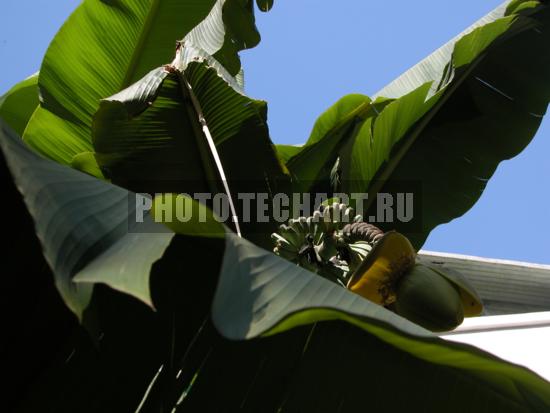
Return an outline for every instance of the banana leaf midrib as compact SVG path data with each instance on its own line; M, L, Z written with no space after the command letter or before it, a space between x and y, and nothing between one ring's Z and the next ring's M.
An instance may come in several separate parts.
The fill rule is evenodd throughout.
M211 192L214 194L222 192L217 184L221 181L223 191L228 198L231 213L234 218L232 221L238 236L242 236L239 222L239 218L235 206L234 199L230 190L228 181L224 170L223 165L215 144L209 131L208 123L203 113L201 105L184 73L185 72L175 69L184 99L186 102L187 113L193 128L193 132L202 160L202 164ZM204 130L208 130L208 133Z

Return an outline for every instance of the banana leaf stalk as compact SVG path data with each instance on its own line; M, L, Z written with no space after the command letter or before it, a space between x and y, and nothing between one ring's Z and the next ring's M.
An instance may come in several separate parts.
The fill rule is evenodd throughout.
M209 184L213 186L211 189L214 194L220 192L216 184L220 182L223 187L223 191L227 197L233 219L231 221L238 236L242 237L239 220L234 201L220 156L206 120L200 103L194 92L192 87L184 72L174 65L166 65L166 70L175 73L178 77L181 87L183 96L191 102L191 105L187 105L188 114L195 129L195 135L202 160ZM177 45L177 54L175 60L177 62L185 58L179 55L185 54L185 43L180 41Z

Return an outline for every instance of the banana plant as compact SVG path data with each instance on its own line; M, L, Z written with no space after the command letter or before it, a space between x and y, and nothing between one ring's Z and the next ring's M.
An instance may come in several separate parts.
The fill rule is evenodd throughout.
M546 411L550 405L550 384L530 371L499 359L476 348L444 341L421 325L436 330L455 327L462 315L478 314L481 301L461 276L416 261L416 251L433 228L462 214L474 204L499 162L518 154L534 136L550 99L549 58L550 11L546 1L510 1L503 5L373 97L354 95L345 97L320 117L303 147L274 146L268 134L266 103L245 96L238 52L261 41L254 22L254 4L249 0L124 0L112 2L84 1L60 30L47 51L40 74L15 87L0 101L0 144L6 165L26 207L13 189L14 216L28 232L29 256L46 258L41 274L52 276L60 296L75 317L64 311L67 328L57 327L61 343L38 359L20 356L18 386L27 390L14 403L19 411L360 411L367 408L397 410L414 406L429 411ZM202 211L207 221L166 222L157 214L182 193L222 192L232 201L239 192L291 193L309 191L368 193L371 200L408 180L422 183L422 227L414 231L402 226L371 228L367 222L356 222L347 227L329 220L321 230L302 232L305 242L290 242L286 225L272 245L275 224L246 223L237 204L233 203L235 222L221 225L207 205L185 198L193 211ZM433 302L426 285L447 297L452 309L443 309L443 320L430 318ZM162 194L151 201L154 212L137 223L133 218L143 198L136 191ZM30 324L35 328L54 304L34 315ZM374 204L364 205L357 213L369 218ZM258 0L259 9L268 12L274 1ZM55 293L36 291L58 306ZM283 249L292 243L291 255L283 259ZM32 335L38 344L48 333Z

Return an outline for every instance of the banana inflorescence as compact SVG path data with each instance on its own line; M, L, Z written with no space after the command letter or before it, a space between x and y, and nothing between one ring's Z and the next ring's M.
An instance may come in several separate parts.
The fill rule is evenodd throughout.
M274 253L326 278L432 331L445 331L453 329L462 323L464 316L477 316L484 310L480 299L474 289L463 276L454 270L441 266L435 266L422 263L408 239L403 235L394 231L385 233L375 226L364 221L360 215L355 215L354 210L345 204L334 203L329 206L323 206L310 217L302 217L290 220L279 228L279 232L271 235L275 244Z

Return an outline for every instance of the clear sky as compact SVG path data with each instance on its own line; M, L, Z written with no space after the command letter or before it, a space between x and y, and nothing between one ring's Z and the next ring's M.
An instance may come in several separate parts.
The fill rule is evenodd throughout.
M499 4L500 0L465 0L461 1L411 0L380 1L364 0L277 0L271 13L258 15L259 27L264 40L259 47L244 53L243 60L246 72L247 94L266 100L270 103L270 126L273 140L278 143L301 143L305 141L317 116L342 96L349 93L373 94L410 67ZM531 144L520 156L501 164L479 202L466 215L436 229L424 247L430 250L550 264L550 220L548 216L550 197L547 189L550 178L550 120L547 119ZM80 2L76 0L2 0L2 13L0 17L0 95L18 81L37 71L49 42L63 21Z

